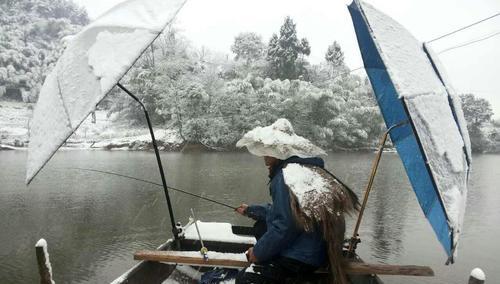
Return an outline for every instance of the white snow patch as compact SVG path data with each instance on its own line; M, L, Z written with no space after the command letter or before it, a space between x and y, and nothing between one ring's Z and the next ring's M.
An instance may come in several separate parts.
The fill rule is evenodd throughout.
M296 135L290 122L286 119L280 117L276 122L269 126L263 127L257 127L245 134L236 144L237 147L245 147L253 154L257 156L269 156L284 160L292 156L307 157L311 157L321 155L326 155L326 152L313 144L304 137Z
M466 151L468 157L472 157L471 150L471 146L469 134L467 128L467 124L463 113L462 104L460 99L450 80L448 75L438 56L434 51L428 44L424 43L424 46L428 54L431 58L438 73L449 95L450 101L452 105L456 115L456 121L458 125L463 141L465 145Z
M185 265L177 265L176 268L179 272L193 279L194 280L200 281L201 279L201 274L199 270L195 269L191 266Z
M478 280L485 281L486 279L486 277L484 271L480 268L474 268L469 275Z
M27 134L28 130L25 128L13 127L5 126L0 129L0 134L7 133L10 135L19 136L23 136Z
M447 213L450 220L458 220L459 218L461 202L462 198L462 194L456 186L455 186L442 193L444 203L447 204Z
M255 244L256 240L255 237L249 236L237 235L232 232L232 225L229 223L209 222L205 222L197 221L197 224L200 231L201 238L205 241L215 241L235 243L251 244ZM185 238L191 240L198 240L199 238L194 223L185 229Z
M301 208L306 215L312 217L309 209L313 207L318 194L329 193L328 184L320 174L305 166L298 164L292 164L287 165L283 170L283 174L285 183L295 195Z
M167 21L171 20L177 11L187 0L174 0L170 1L156 0L130 0L121 2L103 14L87 27L86 30L91 29L95 27L106 26L121 28L148 29L152 31L161 32Z
M47 244L46 240L42 238L43 239L41 239L36 243L35 247L42 247L46 249L47 248Z
M149 32L148 30L141 30L137 29L132 32L111 32L107 30L102 31L97 35L95 43L88 49L88 63L92 68L94 75L99 78L102 90L108 90L112 88L121 77L130 67L131 58L137 57L145 47L145 43L152 41L157 34ZM120 52L116 52L118 47Z
M167 278L166 280L161 283L163 284L179 284L179 282L173 279Z
M227 253L211 251L207 251L208 259L219 259L241 261L247 262L246 254L242 253ZM188 257L203 258L203 255L199 252L201 251L177 251L176 250L175 255L179 256Z
M72 132L71 124L67 115L57 88L57 83L56 74L53 72L48 75L40 92L39 99L33 114L32 126L30 133L30 141L27 162L27 180L30 180L41 168L45 163Z
M18 149L16 147L12 147L12 146L0 144L0 150L14 150Z
M260 274L260 272L256 272L254 269L255 265L253 263L245 269L246 274L247 273L251 273Z
M436 76L431 64L428 58L422 49L422 44L408 32L404 27L394 20L377 10L369 4L363 3L362 7L368 20L376 39L383 60L390 75L400 95L406 97L434 93L444 93L444 87ZM410 63L408 59L412 59Z
M415 127L416 126L419 136L423 136L428 137L432 144L424 146L425 150L433 155L428 154L428 158L432 160L436 157L439 159L445 158L449 162L444 166L450 166L453 172L460 173L466 168L463 149L464 144L457 126L455 122L446 96L438 95L428 95L409 98L405 100L409 109L416 115L412 116Z
M131 270L128 270L126 274L122 275L115 279L111 282L109 283L112 284L119 284L123 283L126 279L125 275L129 275L127 274L131 272ZM134 268L136 267L135 265Z

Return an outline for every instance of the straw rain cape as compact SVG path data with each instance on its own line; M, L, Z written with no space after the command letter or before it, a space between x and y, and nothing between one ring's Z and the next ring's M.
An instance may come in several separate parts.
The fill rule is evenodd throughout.
M283 170L284 181L290 191L290 203L294 219L299 227L308 232L319 229L322 233L328 247L328 255L331 271L334 276L334 283L348 283L344 268L343 245L345 230L345 214L350 215L359 209L359 203L356 194L344 186L327 171L319 167L308 165L292 164L288 164Z

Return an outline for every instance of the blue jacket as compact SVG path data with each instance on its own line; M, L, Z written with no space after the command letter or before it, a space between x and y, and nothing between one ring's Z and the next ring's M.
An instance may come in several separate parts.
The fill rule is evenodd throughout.
M319 158L300 158L295 156L281 162L273 168L270 177L270 192L273 204L263 205L250 205L247 210L247 215L257 220L266 220L267 231L256 243L253 251L259 262L263 262L268 261L280 256L291 258L313 266L319 266L323 265L326 259L326 245L319 230L313 232L307 233L297 227L291 211L289 190L284 183L283 172L283 166L289 163L310 164L324 168L324 161Z

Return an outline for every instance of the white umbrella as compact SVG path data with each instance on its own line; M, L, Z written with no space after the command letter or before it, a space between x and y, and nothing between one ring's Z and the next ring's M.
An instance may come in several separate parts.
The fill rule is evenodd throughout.
M40 93L38 102L35 108L32 122L27 164L27 171L26 182L30 183L37 174L66 140L72 134L91 112L95 110L97 105L110 91L131 67L140 56L174 18L184 4L186 0L130 0L119 4L112 8L73 37L51 73L47 76Z

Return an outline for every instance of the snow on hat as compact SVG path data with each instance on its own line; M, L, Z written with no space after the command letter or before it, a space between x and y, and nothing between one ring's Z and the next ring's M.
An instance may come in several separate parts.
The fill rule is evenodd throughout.
M237 147L242 147L246 146L249 152L257 156L269 156L284 160L292 156L298 156L303 158L312 157L320 155L326 155L326 152L313 144L307 139L301 136L296 135L290 122L286 119L280 118L274 124L264 127L257 127L245 134L236 144Z

